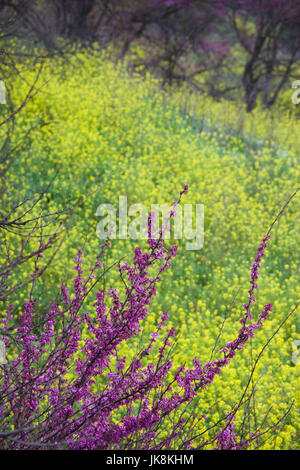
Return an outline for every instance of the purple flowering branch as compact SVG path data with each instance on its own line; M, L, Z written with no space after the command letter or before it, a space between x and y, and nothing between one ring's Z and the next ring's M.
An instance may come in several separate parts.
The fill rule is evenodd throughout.
M300 189L298 187L292 195L291 195L277 215L270 226L258 249L256 257L253 261L251 269L251 278L250 282L251 286L249 292L248 302L242 306L246 310L243 317L240 321L244 326L239 333L239 337L233 342L229 343L221 351L230 354L231 347L240 348L241 343L247 342L249 337L253 337L253 330L263 326L262 320L266 319L272 310L272 303L266 304L259 316L259 321L253 325L246 327L246 321L252 318L250 311L250 305L255 302L254 290L258 288L257 282L259 275L259 270L261 266L261 261L265 254L264 250L269 245L265 242L271 238L270 234L274 226L278 221L291 201L296 195ZM217 448L231 449L236 448L227 441L227 437L235 435L233 434L235 416L243 401L249 388L259 361L267 347L283 326L298 308L300 301L298 301L294 307L282 321L271 336L264 345L254 361L246 386L236 407L234 407L233 411L227 415L227 424L217 436ZM243 446L247 447L250 441L258 438L262 433L255 432L250 435L248 440L243 442ZM281 421L289 412L293 405L292 404L284 416L274 425L269 428L271 429L276 428ZM254 394L254 390L250 396L249 401ZM221 447L223 445L228 447Z
M0 446L5 449L44 448L92 449L160 449L171 448L178 439L187 448L193 448L193 438L191 428L187 433L187 422L186 411L201 390L205 390L222 370L262 325L272 309L271 304L266 304L255 323L246 325L246 321L251 321L250 306L253 302L260 266L270 235L269 231L262 241L252 265L248 303L243 306L245 310L237 337L220 350L220 359L203 364L195 358L191 369L183 365L172 372L171 350L176 329L167 329L168 313L164 312L147 342L130 358L120 356L120 346L141 333L141 327L149 312L149 308L162 274L171 267L172 259L176 256L177 246L166 247L163 236L168 227L163 227L154 235L151 230L154 215L150 214L148 221L148 238L145 252L138 246L134 251L133 264L117 262L126 294L123 301L119 290L102 288L96 292L93 313L83 311L83 305L88 295L108 269L104 270L100 260L110 244L107 240L101 247L101 252L88 277L84 281L82 250L74 258L76 275L73 284L73 293L62 283L60 302L51 303L44 321L40 322L34 298L25 304L19 321L14 343L9 335L5 336L5 343L12 351L14 358L10 364L3 365L0 377L0 423L7 423L5 429L0 434ZM216 435L216 448L244 448L253 437L238 443L234 426L235 414L245 401L246 388L240 401L227 418L227 423ZM2 330L8 332L13 315L10 306ZM177 202L172 204L171 217L176 215L174 209L189 188L185 186ZM270 338L257 359L248 383L248 387L257 363ZM206 416L192 417L199 424ZM156 275L150 275L149 268L158 270ZM96 280L95 273L97 269L103 270ZM167 428L168 421L172 423L171 428ZM209 444L205 441L200 446Z

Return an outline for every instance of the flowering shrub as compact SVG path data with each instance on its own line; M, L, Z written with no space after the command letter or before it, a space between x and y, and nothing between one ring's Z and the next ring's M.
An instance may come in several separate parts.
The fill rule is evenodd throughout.
M89 276L84 281L82 251L78 251L75 261L76 274L73 284L73 296L62 283L60 302L52 302L44 318L36 309L35 301L31 299L24 304L15 336L9 333L13 319L11 305L4 321L2 330L7 348L12 348L14 358L1 368L0 383L0 419L5 425L0 434L0 446L5 449L44 448L91 449L162 449L177 448L179 440L184 448L204 448L211 443L205 439L198 440L195 434L200 432L199 423L193 431L195 436L185 431L186 419L184 410L165 435L164 426L166 419L185 404L190 404L199 393L204 393L221 371L254 335L255 330L259 329L272 310L272 304L266 304L255 323L245 324L252 318L251 307L255 300L254 292L258 287L259 268L270 236L269 232L263 239L252 265L248 302L243 305L245 311L241 321L242 325L235 340L229 342L220 351L219 359L202 364L198 359L194 358L192 369L182 365L174 369L170 354L175 328L165 329L168 319L168 313L164 312L151 335L129 361L127 357L120 355L120 345L134 336L142 335L142 325L147 315L162 274L170 268L178 247L174 245L167 249L162 228L155 235L151 231L154 214L150 214L148 220L148 235L146 251L136 246L132 265L119 262L119 271L124 285L123 294L116 289L97 290L93 314L84 310L85 299L104 274L101 259L110 244L109 240L101 245L101 252ZM239 409L240 403L227 417L227 424L211 442L217 441L216 449L241 449L249 445L249 440L239 442L234 430L235 415ZM256 432L248 438L257 439L260 433ZM181 196L188 190L186 186L180 194L179 203ZM203 424L200 435L206 432ZM171 215L176 214L172 208Z

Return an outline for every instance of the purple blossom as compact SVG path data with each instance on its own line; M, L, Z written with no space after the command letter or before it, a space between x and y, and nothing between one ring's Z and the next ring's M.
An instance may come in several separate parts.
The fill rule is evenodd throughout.
M74 449L117 449L129 442L134 442L142 449L169 448L184 431L185 417L179 417L168 435L160 435L159 430L165 419L182 406L188 404L203 390L212 384L215 378L254 334L255 330L262 326L272 308L272 304L267 304L259 316L257 323L246 325L246 321L252 318L249 308L254 299L252 291L248 303L244 305L243 325L236 338L221 349L219 358L204 364L194 357L191 367L181 366L175 370L169 355L176 332L174 328L165 329L170 316L164 311L146 342L129 357L120 355L120 346L138 335L149 312L151 301L156 294L161 274L170 268L177 253L178 246L166 247L162 233L154 240L149 233L145 251L140 246L134 249L133 263L125 262L119 267L126 287L122 293L115 289L101 289L96 292L92 311L88 311L83 307L91 274L84 280L82 253L80 249L74 259L76 275L74 279L72 293L63 283L61 287L61 301L51 303L38 333L36 333L36 323L40 316L34 300L25 303L20 317L15 340L21 348L12 361L9 374L1 373L0 391L3 403L0 409L0 417L3 421L11 416L14 429L22 429L32 426L32 430L20 431L20 439L10 440L0 436L0 443L3 449L27 448L42 445L51 447ZM246 443L237 444L234 429L234 417L229 415L227 426L219 432L217 449L238 449ZM254 281L258 276L259 263L269 237L264 237L251 271L251 290L258 288ZM12 318L10 305L2 328L8 328ZM106 241L101 247L102 255L109 246ZM192 441L187 441L186 448L192 448ZM186 185L179 198L188 190ZM102 262L96 261L95 267L100 266ZM151 272L156 268L158 274Z

